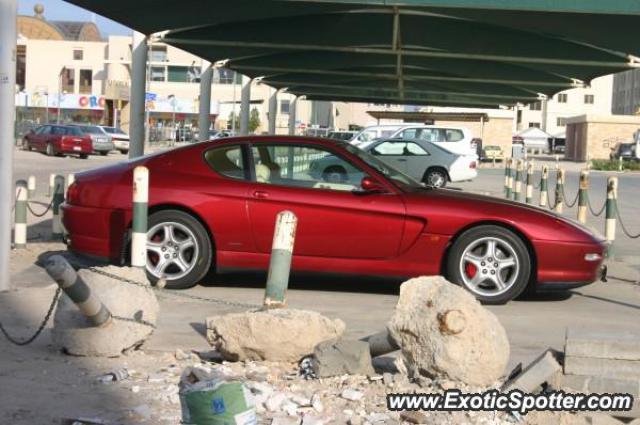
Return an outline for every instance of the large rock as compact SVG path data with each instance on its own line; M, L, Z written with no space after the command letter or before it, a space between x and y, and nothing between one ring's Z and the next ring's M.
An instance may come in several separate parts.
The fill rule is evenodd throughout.
M315 347L312 361L312 365L314 372L317 377L327 377L347 374L358 375L373 375L374 371L368 343L363 341L345 340L340 340L336 341L326 341L319 344Z
M207 340L228 360L233 361L250 360L297 361L306 356L312 354L315 346L321 342L338 338L343 334L345 327L344 322L327 318L315 312L291 309L274 309L262 311L251 311L207 318Z
M487 386L492 384L502 376L509 358L510 348L506 332L495 316L487 310L468 292L440 277L419 277L403 283L400 290L400 298L388 327L392 336L400 346L410 372L414 376L422 375L432 378L444 378L476 386Z
M92 327L90 323L77 307L66 295L62 294L55 313L52 335L54 345L72 355L115 357L132 348L140 346L153 332L153 328L144 324L112 319L111 323L100 328ZM147 282L145 271L134 268L122 268L110 266L101 268L105 272L146 284L148 286L140 286L124 283L112 278L84 269L77 272L80 276L114 316L144 321L155 325L157 321L159 306L156 296Z

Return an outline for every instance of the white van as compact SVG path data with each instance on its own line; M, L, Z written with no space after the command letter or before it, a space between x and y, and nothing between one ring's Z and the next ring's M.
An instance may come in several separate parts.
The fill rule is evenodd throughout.
M357 145L361 143L366 143L381 138L388 138L390 137L406 126L407 125L378 125L374 126L369 126L364 128L353 136L349 141L351 143Z
M394 133L390 138L426 140L446 150L456 154L465 155L475 154L476 150L472 143L473 136L469 130L463 127L432 125L414 125L403 127Z

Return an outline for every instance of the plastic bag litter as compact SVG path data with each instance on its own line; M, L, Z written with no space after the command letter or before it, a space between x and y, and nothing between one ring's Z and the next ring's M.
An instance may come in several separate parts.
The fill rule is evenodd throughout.
M182 423L196 425L256 425L257 421L255 409L255 402L252 394L242 382L230 380L220 377L215 377L211 379L201 380L203 374L188 370L182 377L180 385L180 398L182 410Z

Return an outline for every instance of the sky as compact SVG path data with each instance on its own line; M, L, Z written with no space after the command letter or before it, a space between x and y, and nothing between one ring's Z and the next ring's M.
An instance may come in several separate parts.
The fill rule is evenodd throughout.
M34 16L34 5L39 3L44 6L44 15L46 19L53 20L88 21L92 21L92 13L86 10L60 0L18 0L18 14L23 15ZM128 28L113 21L97 15L95 19L98 26L103 37L109 35L130 35L132 31Z

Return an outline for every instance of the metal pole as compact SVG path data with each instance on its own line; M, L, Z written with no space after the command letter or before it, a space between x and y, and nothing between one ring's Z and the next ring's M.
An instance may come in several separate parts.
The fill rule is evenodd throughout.
M296 123L296 111L298 98L296 95L290 103L289 110L289 125L288 134L291 135L295 135Z
M26 248L27 238L27 213L28 191L28 183L24 180L19 180L16 184L16 195L15 214L14 237L14 247L17 249L22 249Z
M17 32L16 28L17 14L17 0L0 0L0 292L10 290L10 274L9 261L11 245L11 212L13 204L13 186L14 124L15 116L16 46Z
M610 176L607 181L607 192L605 220L605 239L611 244L608 252L609 257L611 257L616 234L616 222L617 200L618 178L614 176Z
M583 169L580 174L579 186L578 205L578 213L577 217L579 222L585 224L587 220L588 195L589 183L589 171Z
M237 74L233 70L233 92L232 103L231 130L234 134L235 136L236 126L236 90L237 86L236 79Z
M202 63L202 70L200 78L200 89L199 112L199 141L203 142L209 140L209 129L210 125L211 103L212 85L213 77L213 68L210 62L203 60Z
M269 106L268 129L268 133L271 135L275 135L276 131L276 124L278 109L278 94L279 90L275 89L269 100Z
M148 56L146 61L145 78L145 107L144 130L144 141L145 149L147 149L149 145L150 137L150 130L149 126L150 120L150 110L148 107L146 96L147 96L147 92L150 92L151 82L150 78L151 74L151 61L153 49L152 43L148 42Z
M541 116L542 114L541 123L541 127L542 131L547 131L548 123L548 100L546 96L541 100Z
M134 31L133 38L131 81L130 110L130 141L129 158L136 158L144 155L144 150L145 128L144 122L145 116L145 96L146 74L147 50L147 40L144 34Z
M547 165L543 165L540 186L540 193L539 206L543 207L547 207L548 189L548 174L549 170Z
M263 308L281 308L286 306L286 293L288 286L292 256L295 239L297 223L297 218L293 212L287 211L282 211L277 215L269 268Z
M132 227L131 258L132 266L142 268L146 267L147 252L146 248L148 224L148 196L149 172L147 168L143 166L139 166L134 169L133 182L133 220Z
M101 327L110 324L112 316L109 310L91 290L91 289L82 279L68 262L60 255L55 255L48 259L45 266L48 274L59 286L65 293L76 305L82 314L86 316L94 327Z
M243 75L242 78L241 96L240 119L240 135L244 136L249 134L250 103L251 89L251 82L252 80L248 77Z

